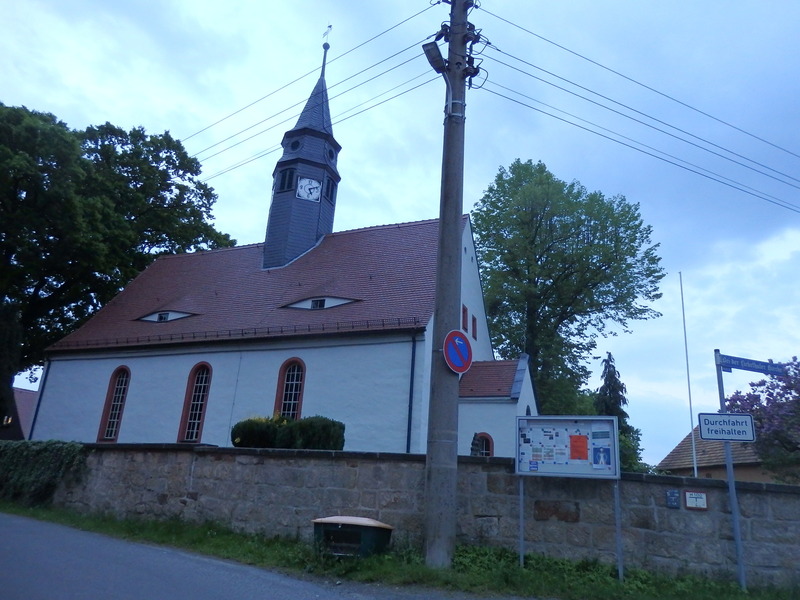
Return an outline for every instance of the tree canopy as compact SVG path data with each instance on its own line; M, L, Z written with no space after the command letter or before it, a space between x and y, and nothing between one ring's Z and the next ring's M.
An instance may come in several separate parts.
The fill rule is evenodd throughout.
M169 133L149 136L141 127L126 131L109 123L79 131L70 129L53 115L0 104L0 291L0 329L4 330L0 352L0 386L7 401L14 374L42 362L44 348L74 329L111 298L159 254L185 252L234 245L234 240L213 228L212 208L217 197L211 188L199 180L200 166Z
M732 412L752 413L756 432L755 446L763 467L772 472L780 482L800 484L800 363L795 356L789 363L785 363L786 371L783 376L772 376L768 379L752 383L750 392L744 393L737 391L727 399L727 408Z
M628 202L623 195L608 197L598 191L590 192L578 182L567 183L558 179L541 163L515 161L507 168L501 168L472 213L488 315L494 347L502 357L511 358L528 353L542 413L574 413L582 397L580 390L590 375L585 363L596 346L596 337L613 332L612 325L628 332L630 321L656 317L660 314L647 304L661 297L657 286L664 275L657 252L658 245L651 242L651 227L643 224L638 204Z

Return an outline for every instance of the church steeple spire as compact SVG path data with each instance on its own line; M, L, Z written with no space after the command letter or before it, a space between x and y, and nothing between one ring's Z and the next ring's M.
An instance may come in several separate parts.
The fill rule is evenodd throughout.
M282 143L283 153L273 173L273 193L268 222L264 255L264 268L284 265L314 246L322 236L332 232L337 187L340 179L336 164L341 147L333 136L325 77L327 54L330 47L327 41L323 46L323 58L320 76L294 127L285 133Z

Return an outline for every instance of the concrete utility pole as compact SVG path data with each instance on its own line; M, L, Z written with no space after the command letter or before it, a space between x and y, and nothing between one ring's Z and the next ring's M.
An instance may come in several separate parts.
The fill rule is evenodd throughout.
M426 565L437 568L451 568L455 545L457 514L457 480L459 376L447 367L442 348L448 331L458 329L461 304L461 263L465 121L466 76L473 70L467 63L467 13L472 4L472 0L451 0L450 25L444 35L449 41L448 59L445 64L435 42L424 45L425 53L435 70L443 74L447 89L445 110L436 291L426 467L425 516Z

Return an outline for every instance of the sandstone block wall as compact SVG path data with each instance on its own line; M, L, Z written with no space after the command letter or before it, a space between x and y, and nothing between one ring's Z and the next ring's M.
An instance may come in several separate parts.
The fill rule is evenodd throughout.
M67 481L57 491L55 504L84 512L99 512L124 517L134 516L220 522L237 530L311 540L313 535L312 519L335 515L370 517L394 526L393 541L400 544L421 544L423 532L425 457L420 455L311 451L237 449L181 445L90 445L89 470L81 480ZM725 481L624 474L619 484L622 509L623 560L625 565L668 573L695 573L736 578L737 567L727 487ZM614 480L521 477L525 551L573 559L596 559L611 563L616 561L614 502ZM737 487L748 584L800 584L800 487L741 482ZM520 520L520 477L515 476L512 459L463 458L459 462L457 517L459 537L463 542L518 548ZM682 501L685 490L705 492L709 510L688 510ZM680 493L681 508L667 508L667 491Z

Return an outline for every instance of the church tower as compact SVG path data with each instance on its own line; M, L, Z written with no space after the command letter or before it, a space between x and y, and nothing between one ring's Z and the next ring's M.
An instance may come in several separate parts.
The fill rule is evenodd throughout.
M320 77L294 128L286 132L282 141L283 153L276 165L273 175L272 199L267 226L263 266L267 268L283 266L311 248L326 234L332 233L337 187L341 178L336 167L339 152L341 148L333 136L325 77L325 67L329 44L325 43Z

